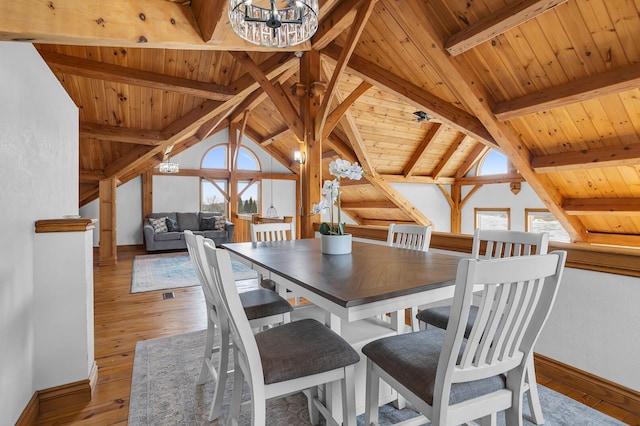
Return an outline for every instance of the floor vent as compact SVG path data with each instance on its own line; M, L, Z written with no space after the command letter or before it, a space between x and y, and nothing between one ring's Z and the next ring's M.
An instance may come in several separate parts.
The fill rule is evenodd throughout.
M165 292L162 297L164 298L162 299L171 299L175 298L175 296L174 292Z

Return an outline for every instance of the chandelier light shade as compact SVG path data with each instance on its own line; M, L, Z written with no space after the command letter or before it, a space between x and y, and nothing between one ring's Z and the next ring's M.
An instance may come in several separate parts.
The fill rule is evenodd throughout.
M170 157L167 157L166 161L160 163L159 167L159 171L162 173L178 173L179 171L179 164L175 162L171 162Z
M270 47L279 48L296 45L304 42L311 38L318 28L318 15L319 11L318 0L230 0L229 7L229 17L232 28L240 37L254 44Z

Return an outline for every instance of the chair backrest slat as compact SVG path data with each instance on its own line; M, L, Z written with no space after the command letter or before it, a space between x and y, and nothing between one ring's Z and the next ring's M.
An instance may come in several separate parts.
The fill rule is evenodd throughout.
M251 236L252 242L281 241L291 240L295 239L295 234L292 223L266 223L256 224L252 223L250 226L251 230Z
M524 363L529 355L549 312L557 291L564 267L566 252L555 252L547 255L533 256L519 256L492 260L464 259L459 264L453 308L451 312L450 325L447 329L440 362L446 365L447 375L452 382L476 380L502 373ZM473 297L474 286L480 285L483 289L476 320L459 361L457 356L463 343L468 314Z
M534 254L546 254L548 250L548 232L538 233L517 231L497 230L487 230L477 229L474 236L472 252L472 257L477 258L489 259L518 256L526 256ZM482 252L482 246L486 244L486 249Z
M387 239L387 245L394 247L423 251L428 251L431 238L432 226L426 226L406 224L390 224Z

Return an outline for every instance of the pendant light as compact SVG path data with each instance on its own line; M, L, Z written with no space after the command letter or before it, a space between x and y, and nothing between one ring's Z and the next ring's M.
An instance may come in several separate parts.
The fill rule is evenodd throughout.
M270 172L272 176L271 175L270 184L270 192L271 190L270 196L271 202L270 206L267 210L266 215L267 218L277 218L278 216L277 209L274 207L273 202L273 151L271 147L270 160Z

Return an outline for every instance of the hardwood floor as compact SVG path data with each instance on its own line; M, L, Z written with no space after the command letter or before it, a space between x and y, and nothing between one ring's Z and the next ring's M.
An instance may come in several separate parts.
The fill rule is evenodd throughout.
M113 266L99 266L94 263L95 355L99 369L97 383L92 400L85 405L69 407L40 416L37 425L57 425L66 424L99 425L127 424L132 369L136 341L163 337L203 329L207 326L202 292L199 286L172 290L176 298L163 300L163 291L130 294L132 262L135 255L146 253L142 247L118 248L118 264ZM640 418L588 395L543 377L538 377L540 383L631 425L640 425Z

